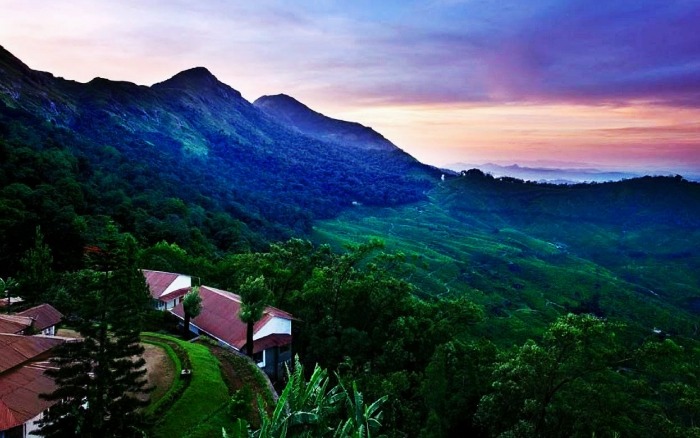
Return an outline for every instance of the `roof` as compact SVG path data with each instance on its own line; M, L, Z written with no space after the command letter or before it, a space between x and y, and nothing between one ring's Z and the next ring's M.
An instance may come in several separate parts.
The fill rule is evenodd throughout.
M39 358L50 350L65 341L63 338L36 336L27 336L12 334L0 334L0 374L25 363Z
M178 278L180 274L158 271L142 270L149 288L151 295L154 299L160 299L162 295L169 286Z
M53 380L45 375L44 371L48 365L45 361L24 366L0 375L0 431L20 425L31 419L51 406L54 402L41 399L39 395L53 392L56 386Z
M11 315L0 315L0 333L19 334L23 331L28 328L32 325L32 319L28 317L23 316Z
M51 350L67 340L62 338L38 336L27 336L12 334L0 334L0 431L8 429L22 424L44 411L55 402L41 399L40 394L51 393L55 388L55 384L52 379L46 376L43 371L50 365L45 361L49 356Z
M184 287L186 288L181 288L167 293L167 294L160 295L159 300L166 302L187 294L192 288L190 287Z
M254 341L252 346L254 346L253 351L254 354L259 352L273 347L277 347L286 345L290 345L292 342L292 336L288 334L272 334Z
M50 304L42 304L18 313L16 315L30 318L34 321L33 328L39 331L43 330L49 327L54 326L61 322L63 315Z
M241 304L240 296L230 292L206 286L201 286L199 292L202 302L202 309L200 315L192 319L192 323L205 332L225 342L239 350L245 345L247 326L238 317ZM292 320L292 315L279 309L269 306L265 309L263 317L253 325L255 334L274 317ZM182 302L170 311L179 317L184 319L184 312Z

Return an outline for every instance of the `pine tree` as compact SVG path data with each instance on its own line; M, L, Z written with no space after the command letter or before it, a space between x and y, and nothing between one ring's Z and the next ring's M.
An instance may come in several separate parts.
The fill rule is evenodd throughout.
M57 390L43 397L57 402L42 420L40 434L49 437L118 437L141 436L144 422L138 409L148 403L137 396L148 392L142 355L144 350L139 343L139 334L150 299L144 277L136 267L136 241L129 235L121 235L111 226L102 244L87 248L89 260L94 269L81 289L79 320L75 323L84 340L78 342L63 344L53 362L55 368L46 372L56 381Z
M27 303L36 304L42 301L48 290L54 283L55 275L52 268L53 260L50 248L44 241L44 236L39 226L35 228L35 242L34 247L26 251L20 261L21 268L19 278L19 293Z

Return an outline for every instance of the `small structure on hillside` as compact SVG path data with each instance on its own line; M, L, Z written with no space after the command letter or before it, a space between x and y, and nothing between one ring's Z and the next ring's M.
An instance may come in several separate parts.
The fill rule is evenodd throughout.
M4 315L0 315L0 333L13 334L24 334L31 326L32 322L31 318L27 317L20 316L14 315L6 315L2 314Z
M23 311L16 314L18 316L31 318L32 321L31 328L32 333L54 336L56 333L56 327L62 320L63 316L59 311L49 304L42 304Z
M6 315L4 314L0 315L0 333L13 334L22 334L26 335L41 334L51 336L55 335L56 331L56 327L62 320L63 316L59 311L49 304L42 304L17 313Z
M239 295L207 286L200 286L199 291L202 302L201 313L190 322L190 331L196 334L203 334L215 339L223 346L239 351L245 351L247 325L240 320L238 316L241 305L241 299ZM283 364L291 360L292 328L292 315L282 310L269 306L265 310L261 319L254 324L253 344L254 360L272 379L277 379L283 372ZM172 309L171 313L184 320L184 306L180 303Z
M150 291L153 301L154 308L161 310L169 310L173 308L181 302L184 296L192 286L192 277L181 274L160 271L142 270Z
M29 438L38 428L38 423L46 410L56 402L43 400L39 395L53 392L56 386L53 380L45 375L44 371L50 366L49 360L54 348L66 341L66 339L57 337L40 335L34 336L28 336L13 334L0 334L0 437L14 437Z

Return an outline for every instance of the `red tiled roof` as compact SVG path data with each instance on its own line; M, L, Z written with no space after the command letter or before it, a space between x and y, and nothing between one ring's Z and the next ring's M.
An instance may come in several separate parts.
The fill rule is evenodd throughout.
M16 314L20 316L28 317L34 320L33 329L40 331L52 326L56 325L61 322L63 315L50 304L43 304L31 308Z
M155 299L161 299L161 296L166 289L178 278L180 274L164 272L160 271L142 270L152 296Z
M192 323L205 332L224 341L239 350L245 345L247 326L238 318L241 302L240 295L206 286L201 286L199 292L202 302L202 309L200 315L193 319ZM278 317L286 319L293 319L292 315L279 309L269 306L264 310L263 318L254 324L254 333L258 332L264 325L274 317ZM170 311L183 319L184 317L182 302Z
M24 330L31 326L32 322L32 318L14 315L0 315L0 333L17 334L21 333Z
M0 334L0 374L10 369L30 361L35 360L42 355L65 341L64 339L54 337L34 336L26 336L11 334Z
M288 334L272 334L254 341L253 344L253 352L254 354L259 352L273 347L277 347L286 345L290 345L292 342L292 336Z
M0 430L5 430L22 424L31 419L51 406L54 402L44 400L38 395L53 392L56 386L53 380L44 374L47 363L34 363L16 369L0 375Z

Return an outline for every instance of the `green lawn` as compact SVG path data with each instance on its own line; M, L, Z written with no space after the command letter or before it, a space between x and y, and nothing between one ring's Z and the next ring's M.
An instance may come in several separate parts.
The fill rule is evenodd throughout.
M228 389L224 381L219 368L219 363L206 346L182 341L169 336L148 333L149 337L161 338L178 344L185 350L190 359L192 371L192 379L190 385L173 405L157 422L153 432L153 436L167 438L193 436L211 436L212 431L220 431L222 427L230 427L232 422L226 414L226 406L229 399ZM206 433L202 434L204 428Z

